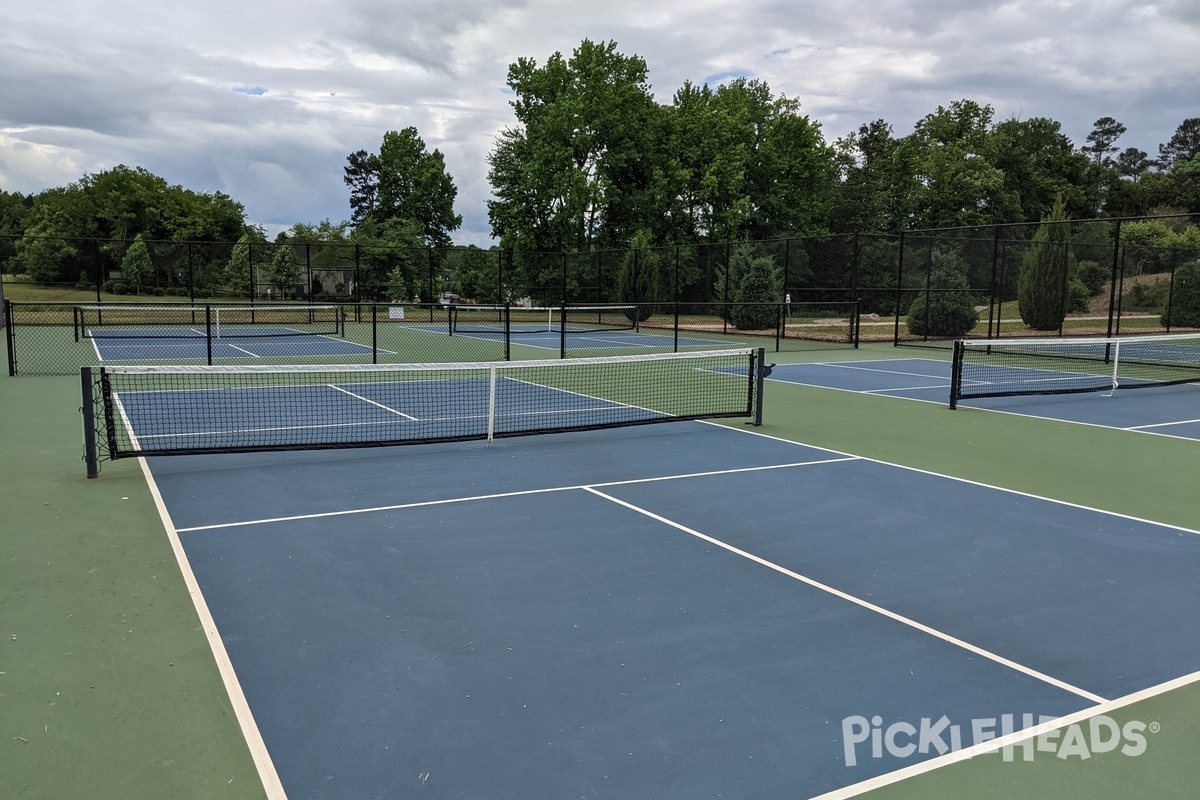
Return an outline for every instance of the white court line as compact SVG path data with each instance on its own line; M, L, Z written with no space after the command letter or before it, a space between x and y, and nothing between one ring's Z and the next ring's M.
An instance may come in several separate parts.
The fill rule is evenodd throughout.
M723 475L821 465L859 460L856 456L782 464L709 471L606 482L514 491L475 496L428 501L418 501L402 504L314 513L181 528L178 532L188 532L249 526L391 511L422 507L452 504L576 490L594 487L610 487Z
M892 375L901 375L913 377L922 377L941 380L945 380L947 376L940 374L933 375L925 373L911 372L868 367L857 366L852 363L846 362L821 362L816 365L837 368L880 373ZM801 363L795 366L803 366ZM949 363L947 362L935 362L938 363ZM783 366L792 366L790 365L780 365Z
M896 392L913 391L929 389L944 389L949 390L950 384L935 384L933 385L900 387L881 389L859 390L863 394L883 394L891 392Z
M1200 423L1200 419L1192 419L1144 425L1121 428L1121 430L1134 431L1140 431L1152 428L1165 427L1196 423Z
M258 354L231 344L223 340L217 340L217 343L223 344L232 349L244 353L249 356L255 358L261 358L262 356Z
M152 473L145 458L138 457L138 461L150 491L194 607L200 621L227 693L231 707L251 755L268 800L286 800L286 795L277 771L263 739L213 617L207 604Z
M714 426L744 434L750 435L853 458L860 460L945 479L1028 498L1154 526L1196 535L1200 535L1200 530L1093 507L964 478L866 456L859 456L830 448L791 440L747 429L734 427L707 420L697 420L702 424ZM1102 426L1112 431L1121 429Z
M848 786L815 797L810 800L844 800L982 755L995 754L1005 748L1015 747L1028 740L1101 716L1200 682L1200 671L1121 697L1107 701L1071 714L985 742L955 751Z
M411 421L419 421L417 417L412 416L391 407L383 404L342 388L333 384L326 384L329 388L382 409L390 413L395 414Z
M912 619L808 577L720 540L591 487L583 487L590 493L676 529L826 593L907 626L942 641L983 657L1015 671L1097 703L1105 702L1106 698L1087 691L941 631L927 626Z
M958 411L963 410L1001 414L1037 420L1078 425L1113 431L1123 431L1193 442L1200 441L1196 438L1137 428L1122 428L1110 425L1060 417L1055 417L970 405L970 397L959 403ZM767 377L767 381L790 385L876 397L885 396L889 398L936 405L944 408L948 408L948 400L942 401L899 395L886 395L886 392L896 390L869 390L853 389L799 381L776 377Z

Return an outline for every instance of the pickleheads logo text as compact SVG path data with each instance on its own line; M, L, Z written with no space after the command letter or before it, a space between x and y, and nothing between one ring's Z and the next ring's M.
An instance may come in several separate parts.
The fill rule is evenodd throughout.
M963 724L954 723L945 715L938 718L921 718L918 722L895 721L884 726L882 717L849 716L841 720L845 763L849 767L855 767L861 758L883 758L885 754L897 758L945 754L981 745L1035 726L1055 722L1056 717L1030 714L1005 714L998 717L972 719ZM1037 753L1048 753L1060 759L1089 759L1095 754L1118 752L1125 756L1135 757L1145 753L1148 744L1147 735L1159 732L1158 724L1132 720L1121 724L1107 716L1099 715L1083 721L1044 731L1028 738L980 752L1001 754L1004 761L1013 761L1019 753L1023 761L1033 761Z

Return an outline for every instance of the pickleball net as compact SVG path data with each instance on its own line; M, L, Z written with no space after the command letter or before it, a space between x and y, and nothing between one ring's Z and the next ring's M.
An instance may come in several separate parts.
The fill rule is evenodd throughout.
M339 305L283 304L216 305L165 304L161 305L120 304L79 305L74 309L75 340L91 338L136 339L188 338L205 337L215 339L302 336L342 336L344 332L344 315Z
M440 364L233 366L111 366L82 368L85 450L89 477L98 474L100 460L127 457L342 448L475 440L705 418L750 417L761 425L763 372L761 350L741 349L564 360Z
M961 340L955 343L952 373L950 407L954 408L960 399L1022 395L1060 394L1157 387L1200 381L1200 333L1134 336L1129 337L1043 338Z
M622 330L637 330L637 305L600 305L553 307L526 307L506 305L476 305L464 304L449 306L449 332L471 334L530 334L560 332L577 333Z

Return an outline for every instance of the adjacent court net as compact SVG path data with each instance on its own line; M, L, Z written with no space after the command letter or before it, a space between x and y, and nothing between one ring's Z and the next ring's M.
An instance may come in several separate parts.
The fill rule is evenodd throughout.
M428 364L306 366L112 366L83 368L84 415L89 475L96 474L98 458L358 447L480 439L703 418L752 416L761 423L762 350L738 350L547 361Z
M963 398L1107 391L1119 389L1142 388L1200 381L1200 333L1109 338L1074 338L963 340L956 342L952 370L951 409Z
M142 305L102 304L77 306L75 310L76 341L82 338L186 338L205 337L217 339L325 335L341 336L344 331L344 317L339 306L290 304L270 305Z
M638 314L636 305L606 305L526 308L517 306L493 305L455 305L450 307L450 333L516 334L557 332L578 333L618 330L636 330Z

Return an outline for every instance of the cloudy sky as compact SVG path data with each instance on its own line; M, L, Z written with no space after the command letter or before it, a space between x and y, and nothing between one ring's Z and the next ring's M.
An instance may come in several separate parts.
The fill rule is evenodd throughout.
M1118 144L1155 154L1183 119L1200 115L1200 2L1112 0L685 0L439 0L208 0L202 3L167 0L3 0L0 17L0 189L31 194L121 164L141 167L194 191L223 191L244 204L248 218L274 232L293 223L346 219L350 214L341 172L349 152L378 149L384 132L414 125L430 149L440 149L459 191L455 209L465 218L457 242L489 244L487 158L499 129L513 122L505 80L508 65L523 55L542 63L556 51L568 54L583 39L617 42L621 53L644 57L655 96L665 104L686 79L715 86L737 75L762 79L777 93L797 99L830 141L881 117L901 136L936 107L964 97L992 105L998 118L1047 116L1057 120L1078 146L1100 116L1113 116L1129 128Z

